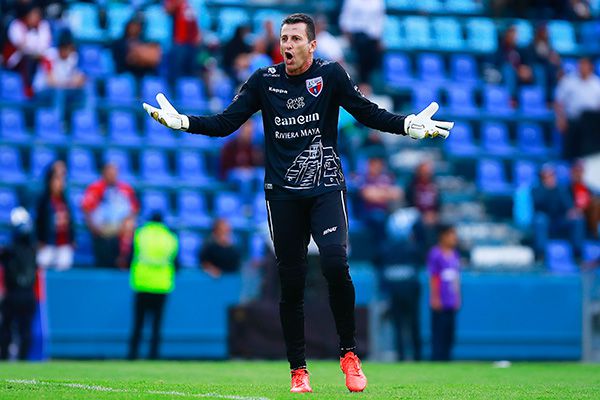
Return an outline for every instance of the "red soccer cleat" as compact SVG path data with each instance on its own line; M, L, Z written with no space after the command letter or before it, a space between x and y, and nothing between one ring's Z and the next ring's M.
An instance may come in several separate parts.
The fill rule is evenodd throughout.
M343 372L346 376L346 385L350 392L362 392L367 385L367 379L363 372L362 372L360 359L352 352L347 352L344 357L340 358L340 366Z
M291 371L291 387L290 392L295 393L304 393L313 391L310 385L309 378L309 374L306 368L299 368Z

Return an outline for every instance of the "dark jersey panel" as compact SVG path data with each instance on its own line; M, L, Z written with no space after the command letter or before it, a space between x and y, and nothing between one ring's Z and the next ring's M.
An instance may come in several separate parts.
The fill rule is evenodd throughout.
M267 199L283 199L299 197L310 197L331 191L345 189L345 180L337 150L337 133L339 106L343 107L359 121L369 127L391 133L404 134L404 117L387 112L363 97L344 69L339 64L316 59L306 72L297 76L287 76L283 63L257 70L242 87L229 106L220 114L209 116L190 116L189 132L213 136L225 136L234 132L255 112L262 110L265 139L266 170L265 175L265 191Z

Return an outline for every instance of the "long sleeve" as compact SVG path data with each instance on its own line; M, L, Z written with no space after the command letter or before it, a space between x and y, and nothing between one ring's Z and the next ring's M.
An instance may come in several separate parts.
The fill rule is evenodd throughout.
M191 133L201 134L214 137L222 137L227 136L234 132L260 108L258 85L259 74L255 72L242 86L237 94L231 103L222 113L210 116L188 116L189 120L189 127L187 131Z
M360 122L370 128L391 133L405 135L404 128L404 116L391 113L381 108L376 104L368 100L359 92L358 88L344 69L337 63L335 63L338 91L341 106L346 110Z

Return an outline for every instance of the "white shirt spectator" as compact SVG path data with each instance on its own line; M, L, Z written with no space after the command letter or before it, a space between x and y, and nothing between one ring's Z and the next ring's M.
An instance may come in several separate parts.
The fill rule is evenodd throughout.
M37 29L29 29L23 21L19 19L15 19L10 24L8 30L8 37L10 42L17 49L8 58L6 63L9 68L15 67L21 60L23 55L40 56L44 54L51 46L51 31L49 23L44 20L40 21Z
M341 27L344 32L353 33L363 32L373 39L381 39L383 31L385 16L385 5L384 0L345 0L342 9L339 21Z
M71 88L79 86L82 74L78 68L78 53L74 51L70 52L66 58L60 57L58 48L51 48L46 53L43 60L42 65L38 70L34 84L35 90L41 90L49 87L62 88Z
M339 62L343 62L343 52L342 47L338 39L329 32L324 30L317 34L316 39L318 44L317 49L317 55L325 60Z
M585 80L577 73L565 76L559 83L556 90L556 101L562 105L568 118L571 119L577 118L585 111L600 111L600 78L596 75L591 75Z

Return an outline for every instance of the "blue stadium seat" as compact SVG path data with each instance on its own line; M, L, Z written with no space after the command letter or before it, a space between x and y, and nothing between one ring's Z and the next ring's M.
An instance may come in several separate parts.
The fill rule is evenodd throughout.
M85 217L81 205L85 192L85 190L81 188L77 188L71 187L68 191L68 201L71 208L71 212L73 213L73 218L76 225L81 225L85 224ZM79 248L79 243L77 243L77 247Z
M400 19L396 16L385 15L384 24L384 31L386 33L383 37L383 42L387 50L395 50L407 47L407 44L403 38L402 31L402 27Z
M189 150L179 151L177 158L177 171L179 179L181 182L187 185L204 185L210 182L210 177L206 170L204 160L201 153Z
M578 268L574 260L572 247L569 242L562 240L551 240L546 247L546 261L548 268L551 272L562 274L569 273L574 273L578 272Z
M90 266L94 265L94 262L92 237L88 229L75 229L75 240L77 244L74 255L74 264L78 266Z
M525 47L529 45L533 39L534 35L534 30L532 25L530 21L521 19L518 19L511 22L516 28L516 39L518 47Z
M200 267L199 254L202 247L202 239L198 233L191 231L179 231L179 259L183 268L192 268L196 269Z
M144 118L145 132L145 143L160 147L171 148L177 146L177 140L179 136L179 132L168 128L158 123L152 118Z
M68 142L68 138L65 134L60 117L56 111L52 109L40 109L36 111L35 120L35 126L36 138L44 142L56 144L65 144Z
M454 82L458 82L462 84L477 84L479 81L479 76L477 62L473 56L465 54L457 54L450 57L450 70L451 78Z
M253 205L253 216L255 223L261 224L265 222L268 218L266 206L265 197L263 193L257 193L254 198Z
M31 140L30 135L26 133L24 118L22 113L19 109L2 108L0 116L0 129L2 140L10 142L27 142Z
M88 3L79 2L70 4L68 11L68 20L69 26L75 38L79 41L102 41L105 37L105 32L100 28L98 14L98 8L96 4Z
M254 21L254 32L264 32L264 23L267 21L272 21L273 26L276 30L280 26L281 22L285 17L287 15L272 9L260 9L255 12L253 17Z
M409 16L404 18L403 22L404 32L404 39L409 47L417 49L429 49L432 45L432 39L430 33L430 27L428 18L421 16Z
M589 263L593 262L597 263L600 262L600 242L596 241L585 241L583 245L582 254L582 261Z
M467 45L470 50L477 52L491 53L495 51L497 47L497 33L495 24L491 19L485 18L472 18L467 21L465 26L467 34Z
M545 144L543 131L541 125L534 123L519 123L517 126L517 141L519 150L524 154L528 156L535 156L544 157L548 155L549 151L548 147Z
M136 146L141 144L141 139L138 133L134 116L130 113L121 111L113 111L109 117L109 131L110 141L117 144L127 146Z
M110 39L114 40L122 37L123 36L126 23L130 20L133 15L133 8L130 4L115 2L108 2L107 9L108 32Z
M180 225L188 227L199 227L206 228L210 227L212 221L208 213L204 196L196 191L184 190L179 193L177 201L178 201L178 214Z
M30 153L30 175L32 179L37 180L43 180L46 170L53 161L57 160L57 156L56 152L54 148L48 147L33 147Z
M510 103L511 100L509 92L506 87L495 85L486 85L483 90L484 108L489 113L496 116L506 116L511 115L515 112Z
M179 78L176 83L176 95L177 103L184 109L188 108L196 110L196 112L201 112L207 108L207 101L205 91L202 82L196 78Z
M440 17L432 20L432 25L434 42L439 49L451 51L458 51L464 48L464 41L460 24L456 18L452 17Z
M104 138L100 132L98 120L96 114L93 110L78 110L73 113L72 120L72 135L75 142L87 145L99 145L104 143Z
M600 50L600 42L598 39L600 36L600 20L584 22L581 25L581 35L580 35L582 42L581 44L587 51L591 53L593 52L597 54Z
M421 53L417 59L417 65L418 75L421 81L424 81L428 83L442 83L446 81L446 76L445 72L444 61L441 55L433 53Z
M439 101L438 89L429 85L421 85L413 88L412 97L413 110L421 110L428 106L432 101Z
M135 81L132 75L126 74L117 75L109 77L106 82L106 100L113 105L128 105L132 103L136 100L136 88Z
M561 59L562 63L562 68L565 72L565 74L572 74L577 72L578 68L577 63L578 65L578 63L577 59L565 57Z
M474 142L472 126L467 122L456 121L451 133L444 143L446 150L450 155L459 156L473 156L478 154L480 150Z
M545 97L544 88L537 86L528 86L522 88L519 94L520 111L530 117L536 116L541 117L551 117L552 111L547 107Z
M250 25L250 16L245 8L237 7L225 7L220 10L219 17L218 34L220 39L227 41L231 38L236 28L240 25Z
M535 186L538 182L538 173L536 164L534 162L523 160L518 160L514 162L513 177L513 181L516 187L523 186L527 186L531 187Z
M171 217L171 211L169 199L167 193L163 191L151 190L145 190L141 195L140 203L141 209L142 219L148 220L154 212L160 212L164 219L166 223Z
M79 46L78 50L80 61L80 65L83 72L89 77L96 78L105 76L108 71L105 70L105 66L102 59L102 49L99 45L88 44Z
M168 98L170 98L170 95L168 86L164 79L154 76L146 76L142 78L141 87L141 100L148 103L152 104L156 104L155 97L158 93L163 93Z
M10 224L10 214L11 210L19 205L18 197L14 189L10 188L4 188L0 187L0 224Z
M172 40L172 19L165 11L163 5L158 4L148 6L144 11L145 23L145 36L147 40L160 43L163 49L166 50L170 47Z
M453 114L461 116L474 116L478 114L479 110L475 102L473 90L467 85L450 85L452 86L445 86L448 94L448 100L449 111Z
M478 14L483 13L484 9L484 5L482 2L474 0L445 0L445 10L450 14Z
M131 164L132 164L130 154L126 150L110 148L105 151L104 156L104 164L109 162L116 165L118 169L119 178L124 181L133 184L137 181L137 177L134 173Z
M248 224L248 220L243 214L243 208L244 208L239 196L235 193L227 192L219 192L215 194L214 203L214 214L219 218L224 218L235 228L245 228Z
M396 88L406 88L411 87L414 83L410 59L405 53L389 52L384 55L383 64L383 69L385 82L389 85Z
M492 195L510 195L512 187L507 182L505 170L504 166L501 161L492 159L482 159L478 161L476 177L478 188L484 193Z
M489 155L498 156L509 156L514 154L514 149L510 144L508 129L504 123L498 122L486 122L482 124L481 132L482 136L482 147Z
M571 178L571 174L570 170L571 170L569 163L565 161L557 161L552 163L556 176L558 183L564 185L570 185Z
M547 24L551 46L558 52L562 54L572 54L576 52L578 47L575 36L575 30L571 22L563 20L552 20Z
M141 152L140 161L140 170L142 179L148 183L160 185L172 183L173 178L169 171L169 164L165 153L159 150L145 150Z
M21 77L18 73L11 71L4 70L0 70L0 98L2 102L6 101L11 103L16 102L20 103L26 101L24 90L24 85Z
M4 183L25 183L27 178L23 170L21 155L17 148L13 147L2 146L0 149L0 181Z
M417 9L420 11L427 13L437 13L442 11L444 7L443 3L439 0L422 0L417 3Z
M417 9L417 1L415 0L387 0L386 2L386 6L387 10L409 11L413 11Z
M89 150L81 148L74 148L69 151L67 162L69 170L69 176L72 181L79 183L83 183L90 184L98 178L98 170L93 153Z

